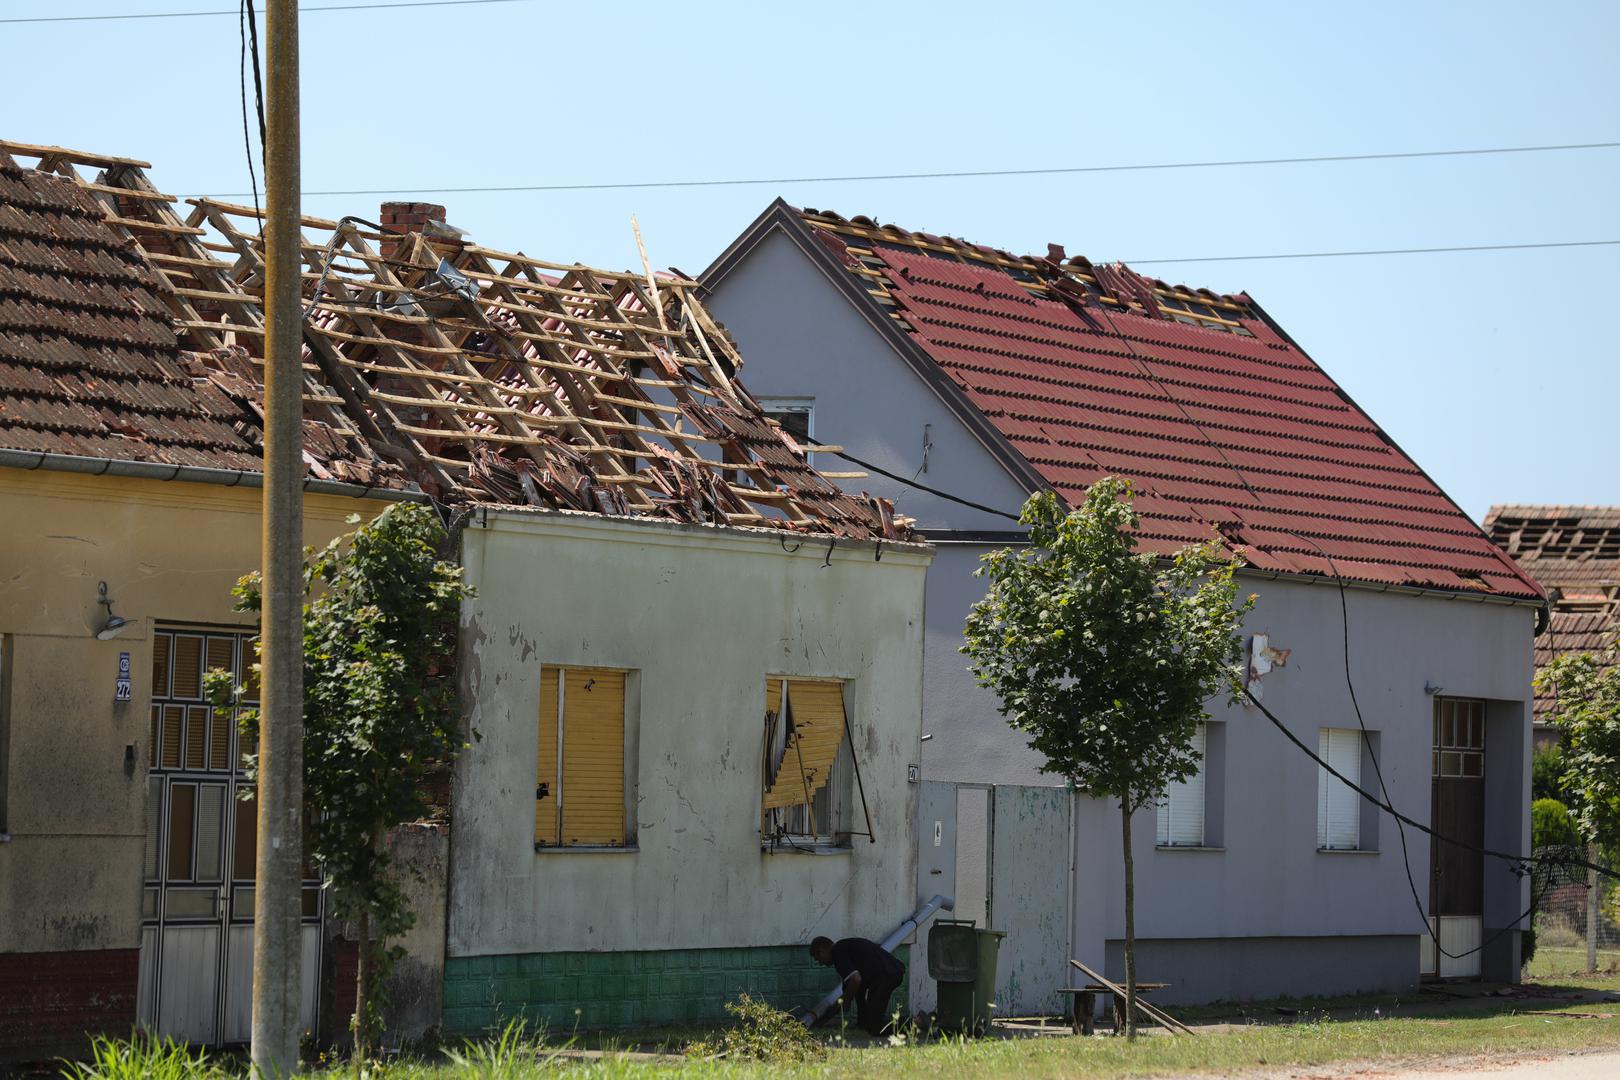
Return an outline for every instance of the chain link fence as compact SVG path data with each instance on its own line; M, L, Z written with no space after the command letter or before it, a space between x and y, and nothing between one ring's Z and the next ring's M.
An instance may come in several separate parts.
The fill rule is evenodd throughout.
M1544 847L1536 849L1537 861L1532 876L1532 898L1535 904L1532 925L1535 932L1535 952L1526 965L1527 974L1539 977L1574 974L1590 970L1595 946L1595 968L1600 971L1620 971L1620 881L1598 874L1596 886L1590 885L1590 871L1579 862L1589 858L1586 848ZM1600 855L1595 861L1608 868L1612 865ZM1594 909L1591 900L1595 891L1597 902Z

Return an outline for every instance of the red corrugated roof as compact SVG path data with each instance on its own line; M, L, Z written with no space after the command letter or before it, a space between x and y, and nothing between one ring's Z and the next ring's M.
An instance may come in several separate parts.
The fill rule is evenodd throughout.
M800 217L864 286L871 302L903 327L939 369L1056 491L1073 505L1104 474L1127 476L1138 484L1142 547L1163 553L1218 532L1259 569L1396 584L1537 599L1541 591L1338 387L1318 365L1260 315L1247 296L1221 296L1140 277L1123 266L1095 267L1082 259L1018 257L980 246L807 209Z

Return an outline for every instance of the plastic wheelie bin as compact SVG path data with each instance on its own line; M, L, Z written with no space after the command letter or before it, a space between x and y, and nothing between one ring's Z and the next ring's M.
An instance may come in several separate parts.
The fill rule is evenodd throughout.
M928 939L928 971L937 984L936 1024L943 1030L979 1034L988 1030L992 1018L999 946L1006 933L977 927L972 920L937 919L930 928Z

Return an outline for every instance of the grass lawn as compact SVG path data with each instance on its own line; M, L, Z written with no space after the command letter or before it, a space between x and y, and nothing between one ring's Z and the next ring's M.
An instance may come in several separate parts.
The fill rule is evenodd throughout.
M1620 1001L1570 1001L1567 995L1596 990L1620 994L1620 975L1546 981L1537 987L1545 996L1458 1001L1425 995L1423 1004L1371 998L1287 1004L1298 1016L1281 1016L1270 1006L1249 1007L1249 1015L1269 1014L1273 1022L1217 1026L1195 1038L1151 1035L1132 1045L1111 1037L1042 1037L922 1042L913 1045L837 1046L823 1061L787 1064L684 1060L615 1054L611 1048L584 1059L554 1046L535 1061L532 1046L508 1062L491 1060L460 1066L398 1063L386 1071L391 1077L445 1080L460 1076L523 1077L562 1072L571 1077L696 1077L723 1076L779 1078L853 1076L866 1080L1012 1076L1102 1079L1185 1073L1216 1073L1361 1060L1426 1059L1620 1048ZM1333 1015L1362 1014L1360 1019L1324 1019L1330 1006ZM1424 1015L1388 1015L1392 1008L1417 1010ZM1213 1010L1198 1010L1213 1021Z
M1539 946L1526 972L1527 977L1545 980L1563 980L1567 975L1584 972L1586 964L1586 950L1583 946ZM1603 948L1598 950L1598 971L1612 973L1620 972L1620 948Z
M1219 1074L1356 1061L1433 1061L1588 1050L1620 1051L1620 974L1565 977L1533 984L1529 996L1459 999L1425 993L1416 1000L1366 998L1252 1005L1217 1016L1214 1009L1180 1010L1192 1021L1209 1025L1196 1038L1150 1034L1131 1044L1108 1035L1088 1038L1067 1035L928 1041L904 1045L832 1044L822 1060L792 1063L703 1060L650 1053L660 1045L598 1042L522 1040L460 1048L460 1062L395 1060L369 1071L369 1076L417 1080L561 1076L569 1078L754 1077L777 1079L850 1076L868 1080L1018 1076L1095 1080L1193 1073ZM100 1073L107 1076L152 1076L164 1080L241 1075L225 1071L140 1067ZM337 1063L305 1074L338 1078L353 1075L344 1064ZM683 1047L690 1036L670 1031L659 1042L665 1050Z

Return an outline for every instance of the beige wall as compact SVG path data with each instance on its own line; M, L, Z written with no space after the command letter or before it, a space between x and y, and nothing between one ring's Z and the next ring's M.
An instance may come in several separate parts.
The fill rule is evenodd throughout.
M259 489L0 468L0 633L8 636L13 656L11 684L0 689L9 699L9 764L6 797L8 841L0 842L0 952L133 948L138 942L148 729L151 631L154 622L248 626L249 620L231 610L230 586L259 562ZM381 502L322 495L306 498L306 541L319 544L348 529L347 515L380 512ZM94 638L105 616L96 596L99 581L107 581L115 612L133 624L113 641ZM133 700L113 702L119 653L131 653ZM133 767L124 762L128 745L135 746Z

